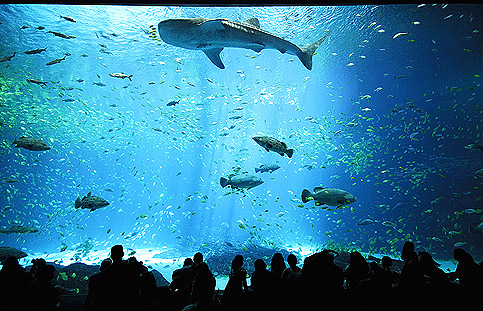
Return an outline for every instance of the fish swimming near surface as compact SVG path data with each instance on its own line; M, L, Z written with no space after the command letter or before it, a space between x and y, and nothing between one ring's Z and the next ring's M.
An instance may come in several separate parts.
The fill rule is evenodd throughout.
M49 66L50 65L56 64L61 62L61 61L65 60L65 59L67 55L62 58L56 59L51 61L45 64Z
M27 82L40 85L44 85L44 86L48 83L46 82L41 81L34 79L26 79Z
M168 106L174 106L180 102L180 100L174 101L174 100L169 102L165 105Z
M38 49L26 51L25 50L24 54L38 54L46 50L46 48L42 49Z
M111 73L108 75L112 77L124 79L127 78L131 81L132 81L131 77L134 75L129 75L122 73Z
M76 199L75 204L75 208L89 209L91 212L109 205L109 202L108 202L102 198L97 196L92 196L90 191L87 195L82 198L82 200L80 196Z
M12 225L10 229L0 229L0 233L5 234L11 234L13 233L18 234L35 233L39 231L38 229L31 227L22 226L18 225Z
M11 256L13 256L18 259L20 259L27 256L28 255L24 252L20 250L14 248L8 247L0 247L0 262L3 264L6 259Z
M303 204L311 200L314 200L316 206L325 205L339 207L353 203L358 200L355 196L344 190L339 189L335 188L331 188L315 187L313 193L306 189L303 190L301 196Z
M51 33L55 35L56 36L67 39L76 38L75 36L71 35L66 35L62 33L58 32L50 31L48 32Z
M289 158L291 158L293 154L293 149L288 149L286 144L283 142L271 137L265 136L256 136L258 137L253 137L253 140L263 147L268 151L273 151L279 153L283 157L286 153Z
M229 175L228 178L222 177L220 179L220 185L224 188L227 186L232 186L230 187L235 189L235 188L239 189L243 188L250 189L259 185L263 184L263 180L260 178L256 176L245 174L239 174L235 175Z
M50 149L50 147L43 140L36 138L23 136L18 139L15 139L12 144L13 145L15 144L17 148L24 148L31 151L45 151Z
M262 173L267 172L271 173L279 169L280 167L279 165L275 164L263 164L256 168L255 169L255 173Z
M0 58L0 62L10 61L16 54L16 52L12 52L14 53L10 56L6 56L2 58Z
M67 16L64 16L60 15L60 17L68 21L72 22L76 22L76 20L71 17Z
M305 47L300 48L296 45L282 38L260 29L260 24L258 18L251 18L243 22L236 22L225 19L186 18L182 19L169 19L161 21L158 25L158 32L161 39L166 43L175 46L187 49L203 51L213 64L222 69L226 68L220 58L220 54L224 47L229 47L250 49L258 53L265 49L275 49L281 52L296 55L307 69L312 70L312 57L316 50L327 37L328 33L323 37L315 42Z

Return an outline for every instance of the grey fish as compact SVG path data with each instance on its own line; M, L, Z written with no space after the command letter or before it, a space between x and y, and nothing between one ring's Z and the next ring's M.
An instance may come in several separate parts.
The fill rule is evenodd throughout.
M66 55L62 58L53 60L45 64L47 65L51 65L59 63L64 60L65 60L65 59L67 55Z
M50 148L45 142L40 139L31 137L27 137L23 136L17 140L17 139L13 141L12 145L14 145L15 144L17 148L21 147L22 148L33 151L45 151L50 149Z
M107 86L101 82L93 82L94 85L102 87Z
M311 70L312 66L312 57L315 51L327 37L328 33L323 37L317 41L305 47L301 48L286 40L260 29L260 24L257 18L251 18L243 22L236 22L225 19L187 18L185 19L169 19L161 21L158 25L158 32L161 39L166 43L175 46L187 49L203 51L213 64L222 69L226 68L220 58L220 52L226 47L230 47L250 49L258 53L265 49L275 49L281 52L296 55L301 61L307 69Z
M60 15L60 17L68 21L72 22L76 22L77 21L72 18L73 17L65 16Z
M279 169L281 167L276 164L263 164L256 168L255 169L255 173L259 173L260 172L262 173L267 172L271 173Z
M39 231L38 229L32 227L28 227L16 225L12 225L10 229L0 229L0 233L7 234L15 233L22 234L31 233L35 233Z
M0 58L0 62L10 61L16 54L16 52L13 52L13 55L9 56L6 56L2 58Z
M475 225L474 225L469 229L470 233L477 234L483 234L483 222L480 223Z
M0 261L3 265L3 263L8 257L13 256L18 259L20 259L27 256L28 255L24 252L20 250L14 248L8 247L0 247Z
M89 209L91 212L109 205L107 201L100 197L96 196L91 196L91 190L88 194L81 199L80 196L76 199L75 204L75 208Z
M66 35L62 33L58 32L50 31L48 32L51 33L55 35L56 36L67 39L75 38L75 36L71 35Z
M124 79L127 78L131 81L132 81L131 77L134 75L129 75L122 73L111 73L108 75L112 77Z
M26 51L25 50L24 54L38 54L46 50L46 48L42 49L38 49Z
M174 101L175 100L169 102L169 104L168 102L166 106L174 106L180 102L180 100Z
M27 82L36 84L41 85L45 85L48 83L46 82L41 81L34 79L26 79Z
M256 176L244 174L238 174L240 175L236 175L228 176L228 178L221 177L220 180L220 184L223 188L227 186L231 186L231 188L239 188L237 189L243 188L250 189L257 186L262 184L263 180L260 178Z
M316 205L340 206L348 205L357 201L356 197L348 192L340 189L335 188L331 188L315 187L313 193L306 189L302 190L302 198L303 204L311 200L314 200Z
M283 142L271 137L265 136L260 136L256 137L253 137L253 140L263 147L268 151L273 151L279 153L283 157L285 153L290 158L292 157L293 153L293 149L288 149L286 144Z
M364 219L360 220L357 224L357 225L362 226L370 225L376 223L374 222L378 222L377 221L370 219Z

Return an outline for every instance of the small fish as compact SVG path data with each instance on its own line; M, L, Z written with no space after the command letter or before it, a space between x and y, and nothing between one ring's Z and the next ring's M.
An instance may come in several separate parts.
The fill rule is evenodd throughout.
M42 48L44 49L38 49L25 51L24 54L38 54L46 50L46 48Z
M105 188L104 191L110 192L114 192L115 191L111 188Z
M56 36L67 39L75 38L75 36L71 35L66 35L62 33L58 32L50 31L48 32L51 33L55 35Z
M370 225L375 223L377 221L370 219L367 218L367 219L360 220L357 224L357 225L362 226Z
M62 58L53 60L45 64L49 66L50 65L56 64L61 62L61 61L65 60L65 59L67 55L66 55Z
M47 83L48 82L44 82L34 79L26 79L27 82L41 85L46 85Z
M73 17L65 16L60 15L60 17L68 21L72 22L76 22L77 21L72 18Z
M42 26L40 26L35 29L39 30L43 30L46 28Z
M26 29L30 27L31 26L25 25L20 28L21 29Z
M0 62L10 61L16 54L16 52L12 52L14 53L10 56L6 56L2 58L0 58Z
M76 81L80 83L85 81L83 80L85 79L78 79Z
M168 102L166 106L174 106L180 102L180 100L176 100L178 101L170 101L169 104Z
M393 36L393 39L400 38L398 37L404 36L409 34L405 32L401 32L396 34Z
M107 86L101 82L93 82L94 85L102 87Z
M131 81L132 81L131 77L134 75L129 75L122 73L111 73L108 75L112 77L124 79L127 78Z

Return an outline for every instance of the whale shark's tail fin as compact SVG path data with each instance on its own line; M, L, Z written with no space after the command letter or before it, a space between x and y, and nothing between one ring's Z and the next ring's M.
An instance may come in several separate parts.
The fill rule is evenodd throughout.
M308 70L312 70L312 57L316 50L327 37L329 35L330 31L328 31L326 35L320 39L313 43L309 45L302 48L301 47L302 54L297 55L301 61Z

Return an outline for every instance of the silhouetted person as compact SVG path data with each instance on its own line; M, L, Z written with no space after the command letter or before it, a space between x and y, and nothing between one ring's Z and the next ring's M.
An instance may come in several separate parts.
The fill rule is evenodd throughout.
M236 255L232 262L231 268L228 281L223 294L223 300L224 304L228 310L242 310L245 304L246 296L248 289L246 280L247 276L247 272L245 268L243 268L243 255Z
M16 257L10 256L3 262L3 266L0 272L0 297L3 297L0 301L0 309L5 310L10 310L29 309L30 296L30 283L33 279L31 274L27 272L20 266Z
M163 306L163 311L166 310L167 306L172 307L172 304L170 300L170 289L166 286L158 287L156 283L156 278L152 272L144 272L140 278L140 294L138 298L138 310L147 310L151 306L157 302L159 306Z
M291 289L296 286L298 281L301 276L302 270L301 268L297 266L297 257L293 254L289 254L287 257L287 261L289 265L283 272L282 275L282 282L289 288L287 289Z
M399 274L391 270L393 259L387 256L383 256L381 262L381 267L384 272L384 274L385 282L389 284L391 288L397 283L399 278Z
M421 266L422 271L424 278L425 283L425 287L429 290L429 294L431 294L437 297L445 294L449 288L449 281L448 276L443 270L439 268L440 265L436 262L428 252L422 251L418 253L418 260Z
M283 271L286 269L286 265L283 257L281 253L275 253L272 257L270 267L270 271L274 273L276 275L281 278L282 276Z
M197 272L194 279L192 288L191 297L191 303L195 305L196 310L213 310L213 300L216 281L208 266L205 262L200 262L197 267ZM195 263L195 257L194 260Z
M195 276L195 268L192 266L193 262L192 258L186 258L182 268L174 270L172 274L172 281L168 287L174 292L175 299L178 306L183 307L189 304L191 295L192 284Z
M100 267L100 272L95 273L89 277L88 282L88 294L85 301L84 306L84 310L88 310L92 302L93 308L91 309L95 311L102 310L101 306L105 305L100 301L104 298L100 292L102 290L98 287L103 285L99 282L101 282L101 272L105 270L112 264L112 260L109 258L102 260Z
M203 262L203 257L202 253L198 252L194 254L193 259L193 266L196 267Z
M118 311L123 310L131 310L135 309L136 300L139 293L139 275L133 267L127 262L123 260L124 253L122 245L116 245L111 248L111 255L112 263L110 267L103 271L101 273L100 295L103 295L102 301L106 305L102 306L102 310L114 310Z
M405 301L407 297L420 298L423 296L425 288L424 278L422 268L418 260L418 256L414 249L414 242L406 241L404 245L401 253L401 257L404 261L404 265L401 272L399 281L398 286L398 295L400 295L401 301Z
M345 277L347 280L347 289L351 292L355 292L358 290L359 284L362 280L369 278L369 266L365 259L360 252L355 251L350 253L350 262L345 271Z
M55 310L59 307L60 303L60 296L57 290L50 282L54 278L55 270L54 266L48 264L39 268L36 274L36 280L32 282L32 304L36 310Z
M453 258L458 262L457 266L456 271L450 274L450 279L453 280L458 279L461 286L464 291L470 294L476 293L480 296L483 289L483 273L481 269L481 266L476 263L471 255L464 250L460 248L456 248L453 252Z
M304 303L306 303L308 308L312 308L323 305L328 299L340 299L344 292L343 286L344 278L343 270L334 264L334 260L338 253L331 250L324 250L308 257L304 260L304 264L302 268L301 284L302 296Z
M255 269L251 277L251 287L253 291L253 301L257 309L263 309L265 308L274 309L278 307L278 303L281 295L282 285L281 278L274 273L267 270L267 266L265 262L261 259L257 259L254 263L254 267Z

